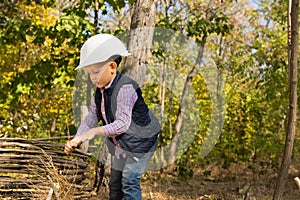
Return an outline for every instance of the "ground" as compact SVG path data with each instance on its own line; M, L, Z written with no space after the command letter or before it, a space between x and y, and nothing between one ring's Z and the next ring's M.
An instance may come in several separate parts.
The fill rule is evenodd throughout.
M144 174L141 184L143 193L143 199L146 200L225 200L271 200L276 183L277 175L276 170L269 167L255 166L247 164L243 165L234 164L227 169L223 169L214 165L210 164L211 165L194 170L194 176L186 180L178 179L175 173L170 170L165 170L163 174L159 172L148 172ZM295 183L293 179L297 176L299 176L299 171L292 165L283 200L300 200L300 191ZM108 199L108 189L103 187L100 195L94 199Z

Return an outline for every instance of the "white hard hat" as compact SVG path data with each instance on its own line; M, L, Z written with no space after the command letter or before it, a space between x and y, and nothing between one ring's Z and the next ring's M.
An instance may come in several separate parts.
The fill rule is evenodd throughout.
M102 62L106 61L111 57L117 55L122 56L126 56L130 55L127 50L123 43L116 37L112 35L108 34L97 34L88 39L83 45L80 51L80 63L75 69L75 70L86 67L86 66L100 62Z

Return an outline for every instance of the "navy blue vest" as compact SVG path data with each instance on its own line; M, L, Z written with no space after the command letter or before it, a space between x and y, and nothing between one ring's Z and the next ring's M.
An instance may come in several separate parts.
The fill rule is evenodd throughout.
M104 90L104 94L105 114L108 123L112 123L115 119L115 115L117 107L117 99L118 93L121 87L126 84L132 84L138 96L138 98L134 105L132 112L132 118L130 126L126 133L117 136L116 139L120 145L121 148L127 152L125 153L131 157L140 157L149 151L154 144L157 140L158 133L161 131L161 127L157 119L154 115L148 108L142 96L142 93L140 88L136 82L127 76L118 72L110 87ZM105 122L100 111L102 99L101 91L98 87L95 92L95 100L97 109L97 113L98 121L102 121L105 125ZM110 153L114 154L115 146L111 138L109 138L108 147Z

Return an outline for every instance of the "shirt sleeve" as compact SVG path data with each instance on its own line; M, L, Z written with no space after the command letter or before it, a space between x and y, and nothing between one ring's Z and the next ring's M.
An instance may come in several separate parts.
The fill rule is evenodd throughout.
M90 108L89 106L89 111L87 115L81 123L78 130L77 131L76 136L78 136L90 129L98 126L98 120L96 112L96 109L95 98L92 98Z
M123 85L120 89L117 98L117 107L115 115L115 121L102 127L104 130L105 134L109 137L110 137L124 133L127 131L131 123L132 115L132 110L135 103L138 98L137 94L134 88L133 89L133 85L129 84L130 85Z

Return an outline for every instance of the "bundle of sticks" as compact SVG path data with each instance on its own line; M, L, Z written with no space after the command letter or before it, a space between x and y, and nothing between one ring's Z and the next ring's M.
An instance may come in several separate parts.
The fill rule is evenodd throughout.
M0 198L5 199L87 199L91 197L93 188L88 180L86 179L89 172L89 159L91 155L79 149L75 149L70 157L64 153L64 142L62 143L52 140L57 140L61 141L65 139L64 137L58 137L56 138L30 139L16 138L0 138Z

